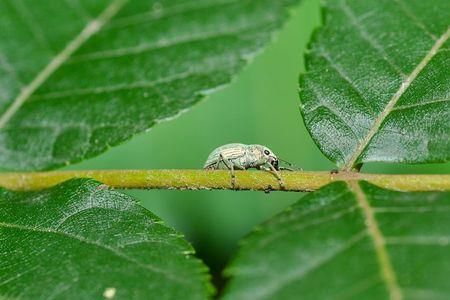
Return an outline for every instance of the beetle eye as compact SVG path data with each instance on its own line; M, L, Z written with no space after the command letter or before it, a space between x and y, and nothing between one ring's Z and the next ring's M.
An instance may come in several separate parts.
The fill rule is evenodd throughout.
M264 154L267 155L271 154L270 153L268 150L264 150Z

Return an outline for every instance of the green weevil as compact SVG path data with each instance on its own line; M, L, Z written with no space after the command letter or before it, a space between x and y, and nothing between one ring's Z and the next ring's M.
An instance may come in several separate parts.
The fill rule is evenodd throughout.
M213 150L206 160L204 167L205 170L228 169L230 172L233 189L235 186L235 176L234 169L242 170L246 170L250 168L255 168L261 170L272 171L276 176L281 187L283 187L284 183L278 171L284 169L291 170L287 168L279 168L279 158L266 146L255 144L249 145L238 143L231 143L219 147Z

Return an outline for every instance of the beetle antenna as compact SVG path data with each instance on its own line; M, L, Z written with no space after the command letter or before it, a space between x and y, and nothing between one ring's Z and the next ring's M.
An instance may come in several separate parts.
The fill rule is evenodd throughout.
M293 166L293 164L283 159L279 158L278 157L279 160L285 163L290 166Z
M301 168L297 168L299 167L295 166L291 163L283 159L279 158L278 159L288 165L288 166L298 170L304 170ZM293 171L293 169L286 168L289 170Z

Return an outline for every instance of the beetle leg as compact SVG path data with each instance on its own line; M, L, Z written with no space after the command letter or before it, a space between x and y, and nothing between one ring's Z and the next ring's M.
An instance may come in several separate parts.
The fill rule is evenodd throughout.
M271 171L273 172L277 179L279 183L281 188L283 189L285 185L284 186L284 182L281 177L279 172L274 168L272 164L269 163L268 165L269 165Z
M261 170L267 171L273 173L277 179L279 183L281 188L283 189L284 187L284 182L281 177L279 172L270 164L267 164L271 167L269 168L268 168L264 166L259 166L258 169Z
M219 161L217 165L219 165L220 161L222 161L229 170L230 172L231 180L231 184L233 189L235 188L236 182L234 170L234 166L230 161L228 158L224 157L224 156L221 152L219 155Z

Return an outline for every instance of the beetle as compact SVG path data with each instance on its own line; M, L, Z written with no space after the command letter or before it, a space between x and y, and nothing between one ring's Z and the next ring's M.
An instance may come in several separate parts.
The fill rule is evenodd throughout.
M281 187L283 187L284 183L278 171L284 169L291 170L287 168L279 168L279 158L266 146L255 144L248 145L239 143L231 143L219 147L213 150L208 157L204 165L204 169L207 170L228 169L230 172L233 189L235 186L235 176L234 169L242 170L246 170L250 168L255 168L261 170L272 171L276 176Z

